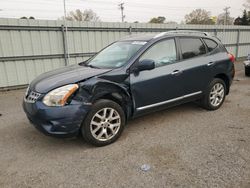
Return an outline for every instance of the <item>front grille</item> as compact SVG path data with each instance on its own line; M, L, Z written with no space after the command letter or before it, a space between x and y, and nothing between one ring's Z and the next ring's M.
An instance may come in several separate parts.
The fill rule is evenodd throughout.
M32 91L25 97L25 101L28 103L35 103L37 100L41 95L42 94Z

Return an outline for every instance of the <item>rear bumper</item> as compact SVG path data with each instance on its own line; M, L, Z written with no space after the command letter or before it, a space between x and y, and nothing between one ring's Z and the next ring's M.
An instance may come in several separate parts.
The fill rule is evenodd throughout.
M25 112L27 117L30 121L38 130L46 135L49 135L59 137L73 137L79 134L81 124L90 108L90 107L74 101L71 102L72 104L61 107L49 107L45 105L40 101L35 102L37 103L28 103L23 100L23 108Z
M243 62L245 67L247 68L250 67L250 61L245 61Z

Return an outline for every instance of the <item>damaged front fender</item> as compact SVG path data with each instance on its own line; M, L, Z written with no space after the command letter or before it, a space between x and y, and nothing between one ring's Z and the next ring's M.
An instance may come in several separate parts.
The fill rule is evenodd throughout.
M82 101L85 105L90 105L94 104L96 100L103 99L109 99L114 101L121 105L124 110L126 114L127 118L131 117L133 110L133 105L132 98L129 92L129 86L125 84L121 84L111 81L96 77L85 81L86 82L79 83L79 90L76 95L74 99Z

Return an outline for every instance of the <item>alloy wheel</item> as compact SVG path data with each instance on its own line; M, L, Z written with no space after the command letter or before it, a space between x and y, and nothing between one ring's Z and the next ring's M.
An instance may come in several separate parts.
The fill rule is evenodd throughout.
M215 107L219 106L222 102L224 98L225 92L225 91L224 87L222 83L216 83L212 88L210 92L210 98L209 96L210 104Z
M104 108L95 113L90 123L90 128L92 136L99 141L106 141L112 139L118 132L121 126L121 119L120 115L115 109L111 108Z

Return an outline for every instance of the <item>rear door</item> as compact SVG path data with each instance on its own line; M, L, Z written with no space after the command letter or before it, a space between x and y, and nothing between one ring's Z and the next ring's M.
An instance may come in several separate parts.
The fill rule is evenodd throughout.
M234 64L230 60L229 55L225 47L220 44L218 44L215 40L208 38L203 38L203 40L207 47L208 55L209 60L210 64L209 68L211 76L211 78L212 80L214 76L220 74L225 74L229 76L229 78L232 78L234 74Z
M213 65L213 61L212 63L211 60L207 55L207 52L206 47L201 38L197 37L179 37L179 46L181 54L183 73L184 80L185 80L183 84L185 89L185 95L192 96L200 93L206 89L211 79L211 75L209 67Z

